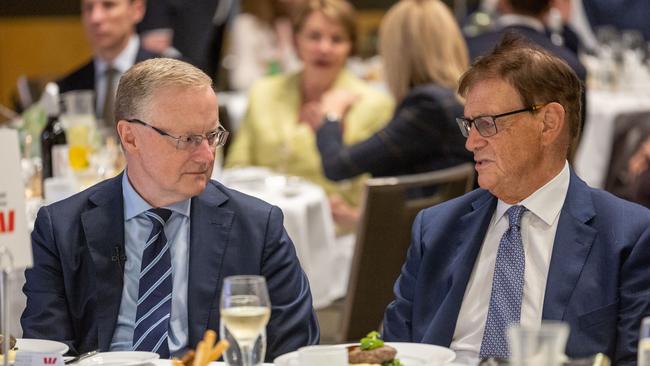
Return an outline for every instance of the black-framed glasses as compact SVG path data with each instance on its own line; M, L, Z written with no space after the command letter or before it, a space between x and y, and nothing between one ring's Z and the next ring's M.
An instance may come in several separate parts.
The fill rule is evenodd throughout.
M222 146L226 143L229 133L226 129L221 126L205 135L188 135L174 136L163 130L153 126L139 119L126 119L127 122L140 124L148 127L160 134L176 141L176 148L180 150L190 150L199 147L205 138L207 141L209 146L214 148Z
M496 119L507 116L525 112L535 112L549 103L544 103L542 104L538 104L525 108L517 110L496 115L479 116L472 119L463 117L456 118L456 121L464 137L468 138L472 125L474 125L481 136L486 137L490 137L496 135L498 131L496 123Z

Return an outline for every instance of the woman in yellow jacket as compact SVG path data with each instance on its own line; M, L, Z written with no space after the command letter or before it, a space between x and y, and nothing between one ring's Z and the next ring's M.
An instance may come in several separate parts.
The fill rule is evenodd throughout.
M315 135L308 122L318 119L342 122L344 142L348 144L364 140L382 127L393 113L394 103L389 96L373 89L344 68L355 41L355 19L353 7L343 0L331 0L311 1L307 0L295 21L296 47L303 64L303 70L296 74L267 77L254 84L250 91L247 111L226 158L226 167L245 166L262 166L271 168L280 173L302 177L322 186L329 194L339 194L354 206L359 202L363 177L339 183L328 180L323 174L320 157L315 140ZM345 116L345 121L323 109L322 98L334 97L339 90L347 90L358 97Z

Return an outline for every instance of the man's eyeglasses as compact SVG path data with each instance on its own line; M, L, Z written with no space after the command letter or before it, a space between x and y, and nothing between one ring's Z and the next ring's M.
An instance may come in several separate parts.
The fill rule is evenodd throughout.
M207 133L206 135L198 135L174 136L165 131L151 125L139 119L126 119L127 122L140 124L149 127L161 135L168 137L176 141L176 148L179 150L190 150L198 147L202 143L204 139L207 140L209 146L214 148L222 146L226 143L229 133L226 129L220 126L215 130Z
M472 119L461 117L456 118L456 121L464 137L468 138L472 125L474 125L481 136L486 137L490 137L496 135L498 131L496 123L496 119L515 114L526 112L534 112L545 106L548 102L543 104L537 104L526 108L491 116L479 116Z

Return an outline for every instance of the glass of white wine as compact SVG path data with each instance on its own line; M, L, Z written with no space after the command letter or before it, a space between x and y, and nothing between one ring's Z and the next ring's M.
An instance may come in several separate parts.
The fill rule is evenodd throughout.
M264 339L265 329L270 317L270 302L265 278L261 276L250 276L234 276L226 277L222 289L220 310L221 318L221 326L223 330L222 338L232 338L236 341L240 355L225 358L229 365L251 366L263 363L265 345L258 345L260 337Z
M650 316L643 318L641 323L639 340L638 347L638 366L650 366Z

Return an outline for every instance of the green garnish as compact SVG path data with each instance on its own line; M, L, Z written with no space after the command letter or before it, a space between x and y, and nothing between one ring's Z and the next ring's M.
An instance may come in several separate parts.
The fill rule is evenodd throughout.
M360 340L360 350L370 350L378 348L384 345L384 341L380 337L380 333L373 331L369 333L365 337ZM398 364L393 366L399 366Z
M386 362L381 365L383 366L405 366L399 361L400 360L396 358L391 361Z

